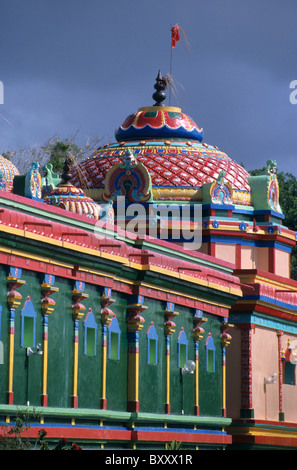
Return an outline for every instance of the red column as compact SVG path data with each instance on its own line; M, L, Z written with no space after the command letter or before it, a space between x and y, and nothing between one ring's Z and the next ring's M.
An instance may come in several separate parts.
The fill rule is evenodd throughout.
M278 342L278 366L279 386L279 421L283 421L285 420L284 416L283 405L283 383L282 362L282 358L281 349L282 351L281 342L281 338L283 334L283 331L279 331L277 332Z
M254 412L252 402L252 353L252 329L253 325L249 324L240 324L241 332L241 418L254 418Z

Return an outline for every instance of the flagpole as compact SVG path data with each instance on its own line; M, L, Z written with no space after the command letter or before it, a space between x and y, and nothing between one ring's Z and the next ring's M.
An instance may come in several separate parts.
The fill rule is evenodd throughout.
M171 80L172 74L172 24L170 30L171 31L170 42L170 67L169 80ZM169 83L169 105L170 107L171 99L171 90L170 81Z

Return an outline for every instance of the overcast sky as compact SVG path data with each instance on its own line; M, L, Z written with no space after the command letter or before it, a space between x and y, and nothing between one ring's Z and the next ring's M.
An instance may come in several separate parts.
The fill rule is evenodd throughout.
M171 97L171 105L178 106L204 129L204 142L217 146L249 170L264 166L269 158L277 160L279 171L289 171L297 176L297 105L290 102L290 83L297 78L297 0L66 0L0 0L0 80L4 86L4 104L0 104L0 152L41 144L52 136L69 137L78 131L82 142L89 136L99 136L103 144L115 141L114 132L127 116L142 106L152 106L155 79L159 69L163 75L170 72L170 27L176 23L185 31L189 47L183 36L173 52L172 73L176 87L176 96Z

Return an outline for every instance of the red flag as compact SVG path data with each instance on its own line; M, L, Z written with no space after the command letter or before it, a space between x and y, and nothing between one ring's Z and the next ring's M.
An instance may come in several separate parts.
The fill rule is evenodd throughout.
M176 47L176 43L180 40L179 28L180 27L176 25L171 28L171 47L174 48Z

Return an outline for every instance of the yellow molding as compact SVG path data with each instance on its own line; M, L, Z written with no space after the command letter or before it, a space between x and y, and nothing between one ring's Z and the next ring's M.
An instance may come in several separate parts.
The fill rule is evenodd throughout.
M70 269L74 269L74 265L65 264L49 258L38 257L36 256L31 256L31 254L26 252L21 252L17 250L6 249L5 247L0 246L0 251L25 258L33 259L39 261L47 263L52 264ZM104 272L97 270L91 270L80 267L79 270L81 272L102 276L117 280L123 283L133 285L139 285L139 281L131 281L116 275ZM209 288L211 283L205 281L196 279L192 277L185 275L178 275L174 272L163 269L163 271L166 275L171 275L177 278L183 278L200 285L209 286ZM211 305L216 305L220 307L229 308L230 306L229 304L210 302L203 298L186 295L177 291L171 291L176 295L184 297L189 298L207 303ZM140 284L145 286L151 289L165 291L163 292L168 292L168 290L157 287L152 284L146 283L142 283L140 280ZM239 296L238 290L230 288L229 287L228 292ZM155 272L162 272L162 267L159 271L159 269L155 266ZM143 264L144 269L148 270L148 266ZM215 288L217 289L219 285L214 284ZM222 290L226 291L226 289L218 289ZM138 268L141 266L137 264ZM201 282L194 282L199 281Z
M144 265L132 262L127 262L127 258L117 255L112 254L99 250L84 247L68 242L54 240L40 235L9 227L0 226L0 230L11 233L14 233L32 239L41 241L45 241L49 244L51 244L64 247L77 252L82 252L97 257L112 260L124 265L141 271L145 270L149 270L153 272L161 273L169 277L177 279L186 280L194 284L205 286L220 291L238 295L241 291L231 287L222 286L212 282L190 276L185 274L151 265ZM0 249L4 252L13 254L18 256L25 257L42 262L54 264L58 266L62 266L71 269L75 266L59 262L48 257L44 257L32 255L26 252L22 252L18 250L8 249L2 246ZM121 278L120 278L121 282L127 282ZM106 276L103 272L99 274ZM79 269L82 271L87 271L83 269ZM113 278L115 276L109 276Z
M177 279L186 280L192 283L212 288L217 290L242 296L240 288L236 289L233 287L228 287L217 284L213 282L198 278L193 277L183 273L178 273L174 271L156 266L150 265L145 265L145 270L161 273L167 276L173 277Z
M261 283L274 287L279 287L285 289L289 292L293 290L297 292L297 287L294 288L294 287L276 280L270 279L264 276L263 276L256 274L250 273L252 274L247 274L239 275L241 282L250 283Z
M293 438L297 438L297 432L289 431L285 431L269 429L259 429L252 427L230 427L227 432L233 435L242 435L270 437Z
M28 258L32 260L46 263L50 264L54 264L58 266L64 267L69 269L73 269L75 265L71 264L69 264L63 263L59 261L48 258L49 257L36 256L28 252L16 250L17 249L11 249L7 248L2 245L0 245L0 250L1 252L24 258Z
M160 288L160 286L157 287L152 284L146 282L138 281L137 281L133 284L142 286L147 288L161 291L166 293L175 295L177 296L186 298L205 303L206 304L212 305L224 308L230 308L230 304L221 303L210 301L207 300L198 296L186 295L183 293L178 291L165 289L166 288Z
M177 112L181 113L181 108L177 107L165 106L145 106L147 107L142 107L138 108L138 111L162 111ZM165 139L168 140L170 139Z
M260 305L268 307L272 310L275 310L280 311L286 313L291 313L289 314L295 317L297 314L291 312L293 311L289 308L282 307L278 305L270 303L271 302L266 302L262 300L252 299L251 300L247 299L248 300L240 300L240 304L249 304L254 301L256 301L256 305Z

